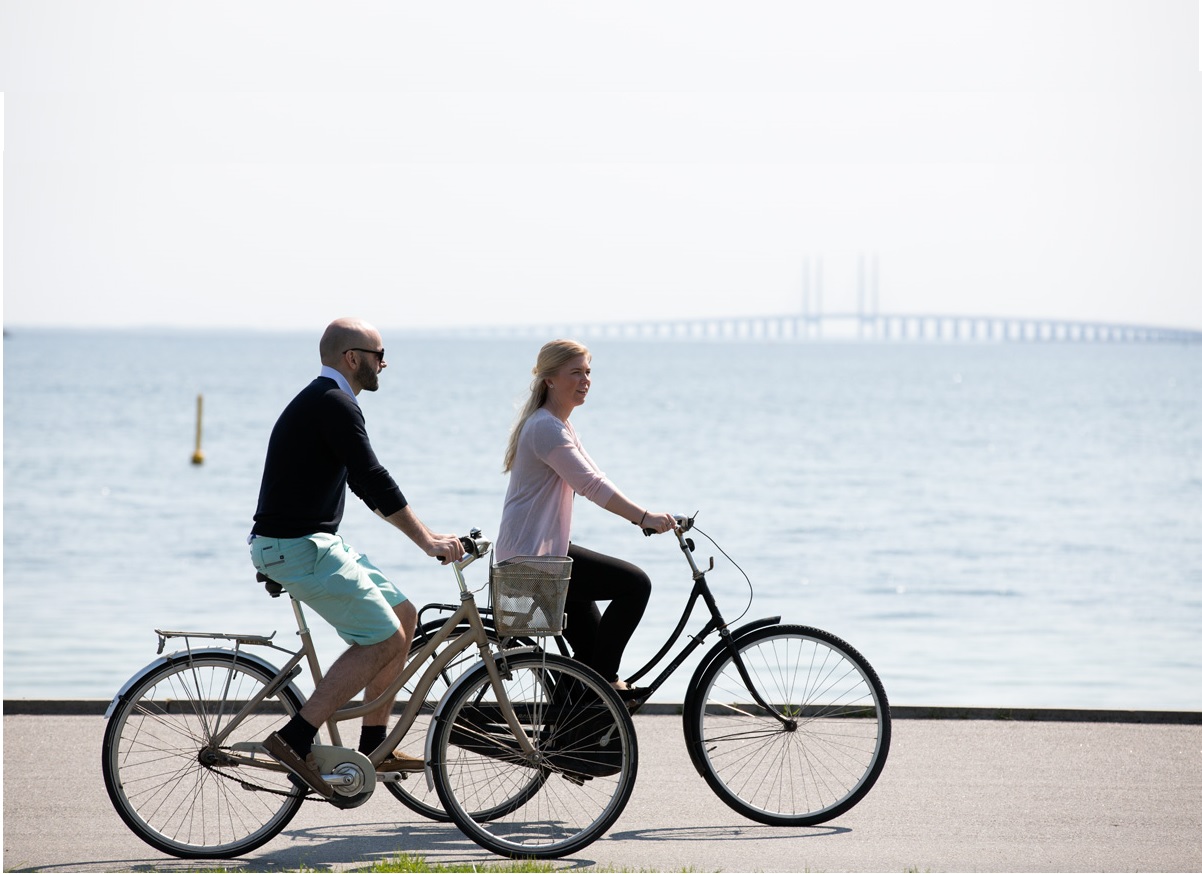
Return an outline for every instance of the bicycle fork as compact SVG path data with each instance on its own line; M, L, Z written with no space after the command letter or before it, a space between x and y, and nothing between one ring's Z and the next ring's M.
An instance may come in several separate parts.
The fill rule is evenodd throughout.
M707 569L703 570L697 565L692 552L692 542L678 531L677 535L681 549L691 569L695 585L694 593L703 597L712 617L706 628L713 626L718 632L722 643L728 651L742 681L755 702L780 723L785 732L795 732L798 726L796 720L784 714L765 699L752 679L740 653L737 641L749 627L745 626L738 630L738 635L732 633L718 607L716 601L705 580L705 573L714 568L712 557ZM707 633L703 630L701 638Z

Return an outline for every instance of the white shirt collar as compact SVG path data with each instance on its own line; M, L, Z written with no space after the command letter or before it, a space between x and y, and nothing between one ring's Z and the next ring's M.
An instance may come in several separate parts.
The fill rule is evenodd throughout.
M319 376L333 379L339 386L346 393L358 404L358 400L345 377L337 370L328 366L323 365Z

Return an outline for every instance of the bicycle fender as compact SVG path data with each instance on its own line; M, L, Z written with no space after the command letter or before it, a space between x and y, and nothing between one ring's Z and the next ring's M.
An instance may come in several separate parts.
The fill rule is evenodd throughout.
M234 654L234 650L218 647L212 647L187 651L178 651L169 655L160 656L142 668L129 678L109 703L104 716L106 720L110 718L114 710L130 689L151 672L173 661L204 655L219 654ZM278 673L279 669L275 665L252 653L240 651L237 655L239 660L251 663L262 669L270 676ZM286 687L291 689L299 701L305 702L306 698L291 680Z
M768 626L779 624L781 620L781 616L774 616L754 620L731 631L731 641L736 641L749 633ZM699 679L719 654L726 649L726 642L720 639L706 653L700 661L693 675L693 683L690 683L690 690Z
M448 688L439 701L431 718L431 723L441 719L445 704L451 693L470 678L478 671L487 670L483 660L479 660L460 675ZM537 646L525 646L504 649L505 657L522 654L542 652L541 648ZM431 750L427 748L427 760ZM428 742L430 735L428 732L427 738Z
M706 671L719 655L726 650L727 644L720 638L711 649L707 651L700 661L691 678L686 695L683 709L687 714L689 704L696 693L695 691ZM761 628L779 624L781 620L781 616L775 616L754 620L736 628L731 633L732 641L736 642L742 637Z
M434 729L437 724L442 718L446 702L457 688L481 671L487 671L487 667L481 659L455 679L439 701L433 713L426 737L424 754L427 764L434 759L433 743ZM506 657L519 654L542 652L541 648L537 646L525 646L503 650ZM428 791L435 791L433 780L432 769L428 767L425 770Z

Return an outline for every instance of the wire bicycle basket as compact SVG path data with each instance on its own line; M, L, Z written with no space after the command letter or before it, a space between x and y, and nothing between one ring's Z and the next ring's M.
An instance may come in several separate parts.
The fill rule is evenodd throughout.
M495 628L500 636L557 636L562 633L564 622L564 610L571 573L572 559L565 556L518 556L490 566L489 580L490 598Z

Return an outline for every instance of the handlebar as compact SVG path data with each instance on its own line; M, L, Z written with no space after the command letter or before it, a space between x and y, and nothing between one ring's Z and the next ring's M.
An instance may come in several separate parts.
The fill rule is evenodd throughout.
M677 526L676 530L682 533L692 529L697 513L692 516L674 515ZM656 533L654 529L642 528L644 535L650 537Z
M432 556L444 565L452 564L462 569L472 562L487 555L491 551L492 543L486 539L478 528L472 528L469 534L458 538L463 548L463 555L458 561L452 562L443 561L442 557Z

